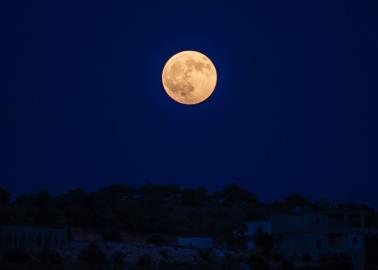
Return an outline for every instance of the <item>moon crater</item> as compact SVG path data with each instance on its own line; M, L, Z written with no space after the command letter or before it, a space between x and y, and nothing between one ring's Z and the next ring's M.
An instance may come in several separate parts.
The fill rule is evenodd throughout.
M217 73L214 65L208 57L196 51L184 51L175 55L169 59L164 67L162 77L163 85L166 92L172 99L182 104L190 105L197 104L207 99L211 95L215 88L217 79Z

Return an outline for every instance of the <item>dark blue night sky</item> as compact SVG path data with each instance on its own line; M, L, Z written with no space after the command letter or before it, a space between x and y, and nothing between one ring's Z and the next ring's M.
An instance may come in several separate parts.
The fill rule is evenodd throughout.
M269 201L297 191L309 197L366 202L378 206L377 141L377 112L376 93L378 86L378 1L171 1L10 1L1 4L1 82L0 117L2 134L0 184L15 194L46 189L58 194L70 188L81 187L89 190L115 183L139 185L146 183L172 183L188 186L202 185L216 191L235 181ZM175 103L164 92L161 83L161 71L167 59L181 50L197 50L209 56L218 68L218 85L213 95L205 102L197 106L186 106Z

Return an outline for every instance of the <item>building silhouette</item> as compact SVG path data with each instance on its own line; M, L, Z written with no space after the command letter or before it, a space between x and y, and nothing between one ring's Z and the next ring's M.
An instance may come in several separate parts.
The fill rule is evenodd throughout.
M303 212L279 214L273 214L269 220L249 222L247 225L247 231L248 247L251 249L255 248L254 240L254 235L261 233L265 233L272 236L275 244L275 248L278 252L286 257L300 260L302 257L308 257L314 262L319 262L322 257L342 254L348 256L352 261L355 270L360 270L364 269L365 261L365 235L372 232L372 227L369 222L369 214L362 213L358 211L333 209L335 210L331 210L318 212Z

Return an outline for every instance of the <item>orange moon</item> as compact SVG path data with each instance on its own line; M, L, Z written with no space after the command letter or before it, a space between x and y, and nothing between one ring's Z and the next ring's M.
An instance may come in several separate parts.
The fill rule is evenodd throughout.
M214 91L217 81L217 71L212 61L205 55L196 51L182 51L172 56L165 65L162 74L162 80L164 88L169 97L179 103L187 105L194 105L202 102L208 98Z

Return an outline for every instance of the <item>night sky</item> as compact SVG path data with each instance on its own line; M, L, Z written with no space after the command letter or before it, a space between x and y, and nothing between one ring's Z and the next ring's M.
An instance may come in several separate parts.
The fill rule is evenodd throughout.
M89 190L116 183L139 185L147 183L172 183L187 186L204 186L212 190L218 190L235 181L255 193L264 201L282 198L290 193L298 192L313 199L323 198L341 201L366 202L378 207L377 136L378 42L378 1L208 1L67 1L3 1L1 8L1 76L0 85L1 157L0 184L15 194L46 189L58 194L76 186ZM182 50L196 50L208 55L217 67L218 85L212 97L197 106L187 106L176 103L165 94L161 81L162 68L170 56Z

